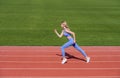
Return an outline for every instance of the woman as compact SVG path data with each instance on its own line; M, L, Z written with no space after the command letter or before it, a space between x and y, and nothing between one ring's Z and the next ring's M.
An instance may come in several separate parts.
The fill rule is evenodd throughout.
M62 32L59 34L56 29L54 31L60 39L63 35L67 37L68 40L68 42L64 44L63 46L61 47L61 51L62 51L62 57L63 57L63 59L62 62L60 63L65 64L67 61L66 57L65 57L65 48L69 47L70 46L72 45L75 49L77 49L78 51L82 53L83 56L86 58L86 61L88 63L90 62L90 57L87 56L87 54L79 47L78 44L76 43L75 33L73 32L69 28L66 21L64 21L61 23ZM71 36L71 35L73 35ZM72 37L72 36L74 36Z

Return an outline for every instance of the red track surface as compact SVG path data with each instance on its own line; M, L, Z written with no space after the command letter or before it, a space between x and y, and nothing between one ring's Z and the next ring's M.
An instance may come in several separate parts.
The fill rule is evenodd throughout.
M66 49L68 61L66 64L62 65L61 62L61 54L60 47L43 47L36 47L38 46L33 47L27 46L29 47L21 46L23 47L11 46L13 47L5 46L1 46L0 49L0 78L120 78L120 46L108 46L110 47L104 46L100 46L98 47L94 46L90 47L88 46L86 47L82 46L82 47L91 58L91 62L90 63L86 63L84 60L84 57L77 51L73 48L72 47L67 49Z

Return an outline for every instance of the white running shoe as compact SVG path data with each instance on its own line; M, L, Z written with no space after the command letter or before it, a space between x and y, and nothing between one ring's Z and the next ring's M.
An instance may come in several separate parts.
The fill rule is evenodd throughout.
M90 57L86 57L86 62L89 63L90 61Z
M61 63L64 64L67 62L67 59L65 58L64 57Z

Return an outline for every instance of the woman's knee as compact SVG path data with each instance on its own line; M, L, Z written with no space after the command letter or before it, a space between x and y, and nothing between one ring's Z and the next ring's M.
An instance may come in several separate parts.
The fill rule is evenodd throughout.
M61 46L61 50L64 50L65 49L64 46Z

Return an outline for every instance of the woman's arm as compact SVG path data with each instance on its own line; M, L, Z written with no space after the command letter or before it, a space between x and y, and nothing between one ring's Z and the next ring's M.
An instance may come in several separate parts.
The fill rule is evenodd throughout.
M60 39L63 35L63 30L60 35L59 33L58 33L56 29L54 31Z
M75 33L70 30L66 29L65 30L65 31L73 35L74 41L75 44L76 42L76 38Z

